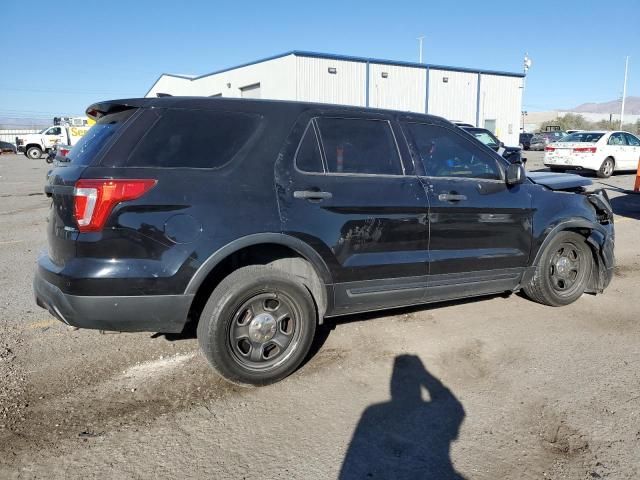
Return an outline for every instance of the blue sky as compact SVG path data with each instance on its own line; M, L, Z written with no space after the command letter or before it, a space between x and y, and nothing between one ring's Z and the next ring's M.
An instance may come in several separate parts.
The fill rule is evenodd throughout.
M325 0L321 2L289 1L252 2L220 1L75 1L3 0L0 44L3 48L0 79L0 116L27 116L50 117L56 114L81 114L88 105L100 99L142 96L162 72L201 74L294 49L411 61L418 61L418 35L425 34L424 61L429 63L520 72L525 51L533 59L524 99L525 109L532 111L573 107L585 102L611 100L621 95L625 55L630 55L628 94L640 96L640 0L535 2L499 1L371 1Z

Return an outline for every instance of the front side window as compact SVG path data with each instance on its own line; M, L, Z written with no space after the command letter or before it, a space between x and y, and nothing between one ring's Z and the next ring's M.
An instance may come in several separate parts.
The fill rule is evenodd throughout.
M409 123L404 126L413 140L427 176L438 177L471 178L498 180L502 180L502 171L497 161L487 153L471 142L447 128L428 124Z
M61 133L61 128L59 127L52 127L54 128L50 128L46 133L48 135L60 135Z
M322 117L317 119L321 139L326 159L327 172L334 173L398 175L403 174L400 158L392 131L389 122L382 120Z
M632 134L626 133L625 136L626 136L628 145L633 146L640 146L640 140Z

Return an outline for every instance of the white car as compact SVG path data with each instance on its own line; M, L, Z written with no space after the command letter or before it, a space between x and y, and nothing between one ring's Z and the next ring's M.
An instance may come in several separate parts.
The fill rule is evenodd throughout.
M634 135L627 132L615 131L581 131L567 135L560 140L549 144L545 148L544 165L548 167L553 171L561 171L569 169L582 169L595 171L600 178L609 178L614 171L637 170L640 158L640 140Z

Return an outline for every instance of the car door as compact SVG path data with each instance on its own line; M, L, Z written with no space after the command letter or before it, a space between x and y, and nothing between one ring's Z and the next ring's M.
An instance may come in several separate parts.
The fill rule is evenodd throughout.
M410 143L417 164L422 164L423 170L419 176L427 193L430 205L429 217L430 233L429 256L429 271L427 300L441 300L478 294L504 291L515 287L528 264L532 240L532 201L528 183L507 187L504 177L505 162L490 149L470 140L447 125L403 122L403 128Z
M609 154L614 157L616 163L615 168L617 170L621 170L628 169L631 162L632 153L628 147L626 138L623 132L613 132L610 136L607 142Z
M628 168L631 170L637 169L640 163L640 140L632 134L626 133L625 134L630 154L630 159Z
M45 133L45 143L44 148L50 148L59 143L64 143L63 140L62 127L58 126L54 126L49 128Z
M335 306L328 314L355 312L418 303L423 299L426 283L428 244L428 206L426 194L420 182L413 172L406 145L399 146L390 118L378 115L330 114L324 113L301 119L288 143L297 148L290 161L286 159L277 166L277 179L283 231L310 244L324 259L332 275Z

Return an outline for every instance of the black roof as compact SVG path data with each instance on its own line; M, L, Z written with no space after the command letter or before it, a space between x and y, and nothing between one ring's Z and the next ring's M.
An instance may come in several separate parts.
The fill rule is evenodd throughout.
M90 105L86 111L87 116L97 119L110 113L115 113L130 108L172 108L195 109L224 109L250 111L261 111L286 115L297 116L307 110L341 112L347 113L352 112L366 112L372 114L392 114L405 119L428 120L435 123L450 123L445 119L432 115L413 112L379 109L356 106L280 100L230 98L226 97L199 97L178 96L174 97L142 98L119 99L103 101Z

